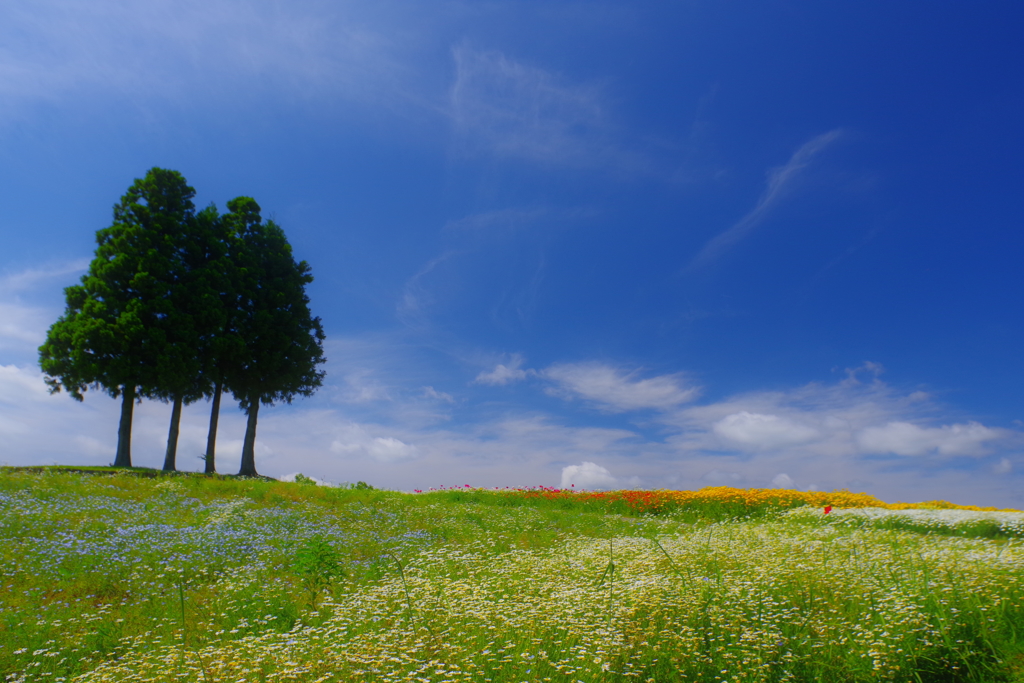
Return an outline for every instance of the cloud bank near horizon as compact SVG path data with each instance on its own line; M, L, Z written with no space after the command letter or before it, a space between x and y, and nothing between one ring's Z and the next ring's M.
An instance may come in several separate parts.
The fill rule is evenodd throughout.
M1009 482L1016 476L1022 433L947 416L943 406L921 390L904 391L882 382L880 364L866 363L832 384L810 383L785 390L753 391L701 402L702 391L685 373L651 375L639 369L586 359L530 369L523 354L511 354L487 370L464 366L462 383L427 384L395 339L330 339L327 384L315 398L261 412L256 465L270 475L299 471L329 481L365 479L385 488L413 489L436 485L525 486L542 484L581 488L654 487L691 488L712 485L863 489L894 500L913 485L938 497L1021 505ZM6 444L2 457L7 464L106 464L114 454L118 402L92 391L83 403L48 393L34 361L35 344L45 333L38 321L55 319L59 309L23 299L33 287L0 286L0 305L28 313L12 319L30 321L28 327L0 328L0 343L19 360L0 367L0 438ZM162 458L169 407L145 400L136 411L134 447L136 463L157 466ZM206 436L207 403L186 407L180 440L180 461L185 469L199 469ZM232 472L242 439L245 418L226 404L218 442L219 468ZM556 401L542 410L528 399L508 401L508 391L523 383L531 396ZM0 284L31 281L28 273L8 275ZM481 401L497 402L492 410L474 410ZM51 271L65 276L70 266L58 266Z

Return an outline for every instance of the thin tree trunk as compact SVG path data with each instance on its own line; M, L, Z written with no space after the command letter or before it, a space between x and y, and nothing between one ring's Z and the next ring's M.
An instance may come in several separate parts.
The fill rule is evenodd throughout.
M241 464L239 476L258 476L255 466L254 448L255 442L258 410L260 402L258 397L250 401L249 407L247 411L247 424L243 446Z
M215 386L215 391L213 397L205 458L205 473L211 474L216 472L215 461L215 447L219 416L220 404L223 385L218 381Z
M178 395L174 397L164 463L162 469L165 471L176 471L176 454L180 425L180 421L182 405L182 397Z
M114 464L114 467L131 467L131 433L133 410L135 398L135 387L123 386L122 391L122 402L121 413L118 431L118 441Z

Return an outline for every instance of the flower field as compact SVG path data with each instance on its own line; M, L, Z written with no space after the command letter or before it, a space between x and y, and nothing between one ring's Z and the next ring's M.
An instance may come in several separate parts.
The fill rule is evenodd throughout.
M4 472L0 474L0 670L6 681L878 681L1024 681L1024 513L958 508L944 503L888 505L863 494L731 489L581 493L545 489L489 491L463 488L414 494L223 478Z

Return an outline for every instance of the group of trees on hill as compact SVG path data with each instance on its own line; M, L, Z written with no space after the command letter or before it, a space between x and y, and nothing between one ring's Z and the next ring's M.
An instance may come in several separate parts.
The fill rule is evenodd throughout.
M130 467L133 404L145 397L173 404L163 469L174 470L182 405L211 397L212 401L204 471L215 472L215 443L222 392L229 391L248 415L239 474L256 476L254 449L259 406L310 395L321 385L324 335L320 319L311 315L304 287L313 280L308 263L295 261L283 230L271 220L263 221L258 203L247 196L228 201L225 215L212 206L197 211L192 201L195 193L179 172L154 167L134 182L113 210L113 225L96 232L96 254L80 284L66 288L66 311L50 328L40 351L40 364L52 393L63 389L80 402L89 387L123 399L114 466Z

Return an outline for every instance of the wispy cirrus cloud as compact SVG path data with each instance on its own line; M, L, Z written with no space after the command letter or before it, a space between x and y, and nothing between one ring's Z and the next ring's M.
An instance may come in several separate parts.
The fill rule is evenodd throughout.
M601 87L593 84L570 83L550 71L518 62L499 51L481 51L462 45L453 50L456 73L450 92L450 113L460 150L468 154L489 154L554 165L615 170L618 174L645 170L649 163L644 157L621 143L609 116L607 103Z
M437 104L418 84L416 61L409 56L416 10L410 3L395 12L392 3L333 4L302 0L284 6L272 1L210 0L154 0L142 4L123 0L100 0L86 4L41 0L29 4L3 3L0 10L0 121L36 104L120 100L152 112L171 102L191 107L195 102L227 104L265 95L268 90L294 98L319 101L339 97L347 101L389 106L414 103L436 112Z
M44 282L58 278L69 280L68 276L77 274L87 270L90 260L83 258L67 262L29 268L14 272L6 273L0 277L0 296L9 296L34 289Z
M78 259L70 262L56 263L10 272L0 276L0 350L6 354L8 360L29 361L34 362L37 347L45 340L46 331L61 312L56 305L41 305L36 302L39 297L34 296L43 285L62 283L71 284L74 280L72 276L84 271L88 265L88 259Z
M750 211L731 227L710 240L692 260L688 267L692 270L706 265L714 261L750 234L789 192L800 177L805 168L825 149L843 136L842 129L836 129L815 137L800 146L785 165L771 169L768 173L766 188L756 204Z

